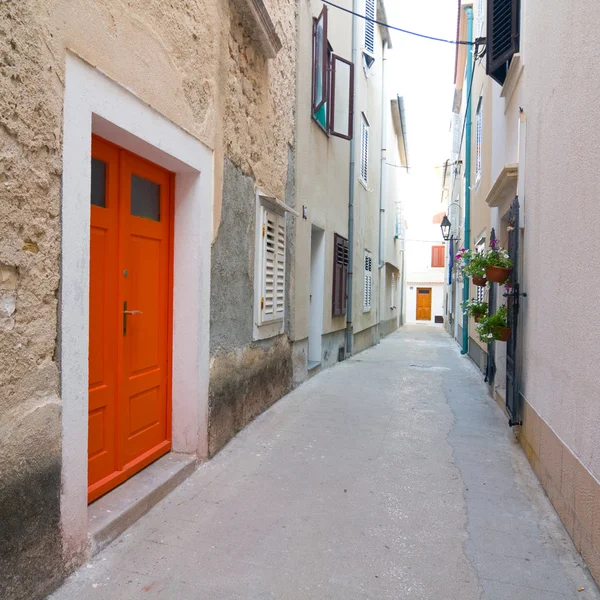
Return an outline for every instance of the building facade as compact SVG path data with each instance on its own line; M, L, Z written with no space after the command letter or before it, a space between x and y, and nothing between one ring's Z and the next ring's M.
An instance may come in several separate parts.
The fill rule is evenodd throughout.
M593 264L594 227L600 214L590 191L597 187L597 170L590 167L599 159L593 128L588 127L598 109L584 100L593 94L597 63L591 59L588 32L597 24L592 3L587 2L574 13L566 7L548 6L536 0L496 2L492 13L491 2L481 1L460 7L460 29L462 41L480 40L471 56L462 47L457 53L457 101L454 108L455 140L464 129L463 145L454 146L452 160L458 162L449 184L449 218L457 217L454 240L474 248L488 244L493 234L510 253L514 264L508 291L494 283L481 290L495 307L507 304L512 335L507 343L481 344L476 338L473 322L467 324L469 334L464 337L459 306L465 282L471 298L475 292L472 283L455 280L446 293L454 296L455 336L486 375L493 395L504 408L534 469L570 535L597 581L600 577L600 537L596 536L600 515L600 468L597 459L599 413L596 401L599 380L591 367L599 359L594 327L586 316L598 312L592 294L581 296L581 302L573 302L570 296L574 289L599 289L600 282ZM542 65L552 51L554 68L548 70ZM567 44L555 46L558 39L569 39ZM512 24L505 30L498 18Z
M399 197L392 167L406 160L404 117L396 96L384 88L384 58L391 44L386 29L330 9L329 27L323 28L321 3L250 0L175 6L159 0L121 4L83 0L45 4L29 0L0 5L0 44L3 48L0 147L3 180L0 225L0 436L0 596L11 600L42 597L69 572L117 535L139 512L129 503L99 527L98 510L124 489L158 499L167 491L145 489L139 478L150 465L175 485L201 461L213 456L247 423L311 374L375 342L398 327L402 250L398 234ZM385 22L384 4L367 1L360 9Z
M397 234L401 196L395 167L406 160L406 136L398 99L384 84L390 58L391 41L387 29L314 1L305 4L299 11L299 18L296 179L295 211L301 216L292 222L294 274L289 317L290 337L293 342L294 383L298 383L354 353L377 343L380 337L398 329L400 312L401 244ZM386 23L384 4L368 1L357 7L349 0L342 6Z
M2 214L0 218L1 319L0 354L0 433L4 443L0 452L0 597L37 599L90 553L88 504L166 453L201 460L215 452L251 418L292 387L291 348L284 335L276 335L263 344L254 345L256 215L261 193L279 208L293 193L296 38L296 7L294 1L209 3L174 6L160 1L120 4L80 0L46 5L33 0L0 6L4 63L2 67Z

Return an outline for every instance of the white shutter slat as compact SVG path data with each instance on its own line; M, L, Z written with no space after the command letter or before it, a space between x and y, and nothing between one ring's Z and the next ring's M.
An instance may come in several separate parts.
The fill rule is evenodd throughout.
M374 54L375 42L375 25L373 21L375 18L375 0L365 0L365 15L368 19L365 19L365 32L364 47L370 54Z
M274 318L279 319L283 319L285 311L285 265L286 243L286 230L285 217L277 216L276 241L275 274L275 289Z
M272 321L275 317L276 269L276 232L277 216L264 208L263 213L263 257L261 307L261 321L264 322Z

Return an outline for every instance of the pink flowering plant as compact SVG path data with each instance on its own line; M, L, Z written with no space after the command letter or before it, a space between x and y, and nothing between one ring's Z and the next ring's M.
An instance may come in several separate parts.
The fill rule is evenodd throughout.
M490 240L489 248L486 253L486 266L492 266L504 268L512 268L513 264L507 251L499 246L498 240Z
M467 277L474 277L484 278L486 274L487 261L485 252L472 251L462 247L456 256L457 268Z

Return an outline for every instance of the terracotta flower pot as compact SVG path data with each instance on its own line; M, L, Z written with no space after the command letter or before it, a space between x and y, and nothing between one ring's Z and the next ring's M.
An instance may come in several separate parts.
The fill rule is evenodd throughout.
M502 284L506 282L510 276L513 268L506 268L494 266L486 266L486 276L487 280L498 283Z
M484 315L483 313L479 314L475 314L473 317L475 322L478 323L479 323L481 319Z
M485 287L487 282L487 280L485 277L481 278L482 277L473 276L472 279L474 285L480 287Z
M495 329L495 333L500 335L498 336L500 336L498 340L498 341L507 342L510 337L511 331L512 330L508 327L499 327Z

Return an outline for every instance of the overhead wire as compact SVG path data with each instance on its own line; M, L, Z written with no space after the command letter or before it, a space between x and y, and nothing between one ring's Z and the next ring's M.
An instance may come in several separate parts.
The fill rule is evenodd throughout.
M437 37L419 33L394 26L353 11L352 10L334 3L329 0L322 0L323 3L365 20L379 25L388 29L425 39L456 45L463 45L474 46L475 42L470 41L452 40Z

